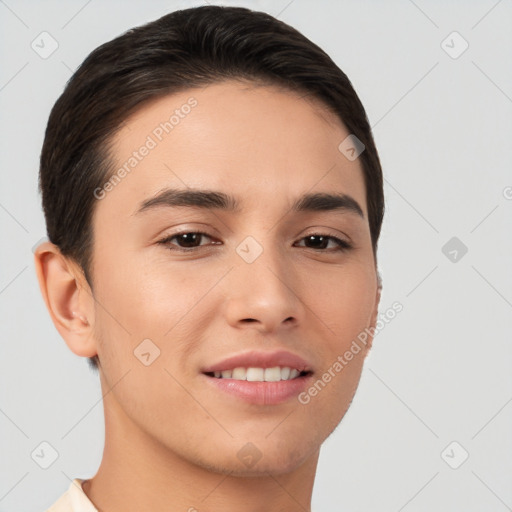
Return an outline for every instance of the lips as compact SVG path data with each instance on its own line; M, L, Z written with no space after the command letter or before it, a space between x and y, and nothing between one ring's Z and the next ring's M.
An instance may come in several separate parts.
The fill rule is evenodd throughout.
M310 384L313 373L312 366L302 357L287 351L264 352L258 351L252 351L229 357L201 369L205 379L205 383L224 394L232 396L236 401L240 400L257 405L278 405L293 399Z

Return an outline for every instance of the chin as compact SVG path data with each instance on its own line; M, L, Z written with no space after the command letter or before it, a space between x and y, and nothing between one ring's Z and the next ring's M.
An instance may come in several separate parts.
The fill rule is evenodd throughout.
M276 436L276 443L263 439L254 443L231 440L229 444L222 446L218 445L214 453L210 452L207 457L198 457L194 462L199 466L212 472L239 477L256 477L272 475L284 475L295 471L308 461L312 461L315 466L320 447L316 441L296 438L290 443L285 443L283 439ZM237 449L232 449L236 445Z
M276 476L291 473L299 469L309 458L301 454L297 458L297 454L291 454L283 459L283 454L277 454L270 458L264 456L253 465L245 465L237 459L235 462L232 458L221 463L211 463L204 461L199 462L199 465L211 472L236 477L266 477L270 474Z

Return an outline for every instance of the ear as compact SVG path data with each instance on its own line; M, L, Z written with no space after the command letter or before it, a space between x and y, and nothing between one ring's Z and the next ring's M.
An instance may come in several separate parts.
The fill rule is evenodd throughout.
M378 317L378 310L381 296L382 288L382 282L381 275L377 269L377 287L375 297L374 307L371 316L371 320L370 325L368 328L371 332L376 333L376 325ZM368 337L367 348L368 353L372 346L374 335Z
M97 354L96 341L93 336L94 328L94 299L90 288L79 266L68 258L62 255L58 247L50 242L45 242L38 246L34 253L35 266L41 292L53 322L58 331L72 352L79 356L86 357L92 357Z

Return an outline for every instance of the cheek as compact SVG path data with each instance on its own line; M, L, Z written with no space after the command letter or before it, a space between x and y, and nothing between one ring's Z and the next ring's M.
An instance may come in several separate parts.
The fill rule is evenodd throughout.
M182 269L168 265L157 267L147 264L135 258L124 257L121 263L117 264L109 263L106 259L98 264L99 285L96 291L98 301L105 305L110 315L102 315L102 319L108 323L114 320L134 336L146 336L150 334L160 336L173 327L174 323L189 310L200 297L201 289L201 283L197 276L190 274L185 274Z
M210 289L214 287L222 273L217 269L189 265L185 271L186 262L174 265L163 260L153 263L136 260L130 261L126 256L122 265L114 265L103 259L97 266L98 286L95 290L96 306L96 326L101 348L100 357L104 356L105 364L111 366L113 371L121 361L127 367L141 365L136 356L139 346L152 348L158 355L157 362L167 368L171 368L183 363L191 353L195 351L200 338L198 334L212 318L218 305L211 303L211 297L206 297ZM154 345L147 343L148 338Z
M317 317L325 329L327 337L331 342L327 344L331 349L342 350L345 345L350 344L352 340L370 324L372 313L375 305L376 283L374 273L366 266L362 264L344 268L329 269L324 273L316 273L310 276L304 286L304 301L309 307L313 315Z

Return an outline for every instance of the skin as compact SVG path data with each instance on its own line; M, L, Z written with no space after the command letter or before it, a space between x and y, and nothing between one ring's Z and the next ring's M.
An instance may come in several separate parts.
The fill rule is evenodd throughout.
M151 511L286 511L309 510L320 446L342 419L354 396L371 340L324 389L305 406L295 397L279 405L251 405L206 385L200 368L249 349L286 349L305 358L313 368L316 381L343 354L361 331L376 324L380 295L368 221L363 175L360 160L349 161L337 148L350 132L316 100L273 87L230 81L159 98L132 115L115 136L113 153L120 167L162 121L193 96L199 104L103 199L97 201L94 217L93 292L77 266L49 242L41 245L34 256L41 289L54 323L71 350L81 357L99 356L105 418L105 449L98 473L82 487L97 509L112 512ZM140 204L166 187L212 189L236 195L244 209L240 213L185 207L159 207L137 215ZM356 200L363 210L364 219L351 211L290 212L291 203L305 192L346 193ZM163 237L179 232L206 232L194 253L184 254L158 243ZM304 236L321 233L352 242L353 249L338 252L334 241L322 250L307 246ZM148 337L160 350L160 356L147 367L133 354L137 346ZM250 265L235 250L248 235L254 237L264 250ZM250 468L236 454L250 441L262 458ZM174 247L180 247L180 239L173 239Z

